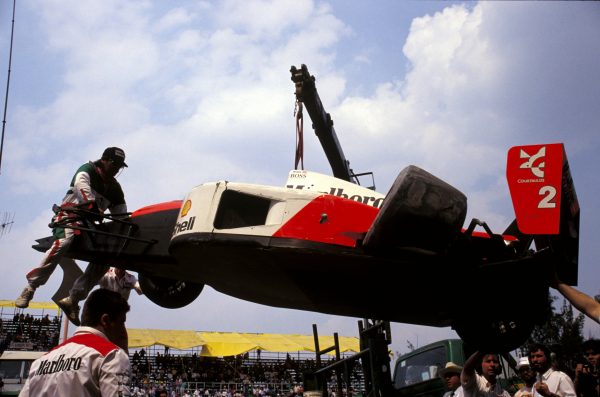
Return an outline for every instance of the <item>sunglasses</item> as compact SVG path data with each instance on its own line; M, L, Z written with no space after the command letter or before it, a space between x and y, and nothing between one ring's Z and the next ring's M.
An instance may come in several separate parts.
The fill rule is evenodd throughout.
M584 355L585 356L589 356L599 354L593 351L587 351L589 352L585 352Z

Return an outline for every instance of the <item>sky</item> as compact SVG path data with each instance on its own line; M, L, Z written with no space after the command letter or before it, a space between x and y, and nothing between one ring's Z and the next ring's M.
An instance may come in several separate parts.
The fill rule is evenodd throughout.
M294 86L290 79L290 67L305 64L316 79L321 100L334 121L338 138L355 172L374 172L377 191L386 193L397 174L407 165L418 165L462 191L468 198L467 222L474 217L486 221L494 231L502 232L514 217L505 176L506 154L511 146L559 142L565 145L581 209L579 288L590 295L600 294L599 247L596 231L600 229L597 200L600 190L600 2L459 2L335 0L331 1L287 0L205 1L17 0L11 70L0 178L0 214L14 216L14 225L0 237L0 299L15 299L25 284L24 275L41 260L42 254L30 248L36 238L48 236L52 204L60 202L76 169L85 161L98 159L106 146L119 146L125 150L129 167L119 176L130 210L159 202L180 199L196 184L221 180L283 186L295 160ZM159 308L143 297L132 294L128 327L189 330L311 334L316 323L320 334L358 335L358 319L270 307L235 299L206 287L198 299L187 307L173 310ZM416 346L457 335L454 330L393 323L391 351L407 352L409 343ZM8 74L12 0L0 2L0 76L4 93ZM304 169L331 174L322 149L306 121ZM35 300L48 301L60 283L61 271L57 270L49 282L36 292ZM514 284L494 293L527 295L527 288L515 275ZM599 325L586 321L585 336L599 336ZM415 280L397 280L401 287ZM452 285L447 286L448 299L452 299Z

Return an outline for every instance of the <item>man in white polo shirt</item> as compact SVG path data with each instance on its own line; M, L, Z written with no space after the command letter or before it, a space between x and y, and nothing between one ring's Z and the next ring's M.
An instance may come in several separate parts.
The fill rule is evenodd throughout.
M111 267L98 282L100 287L120 293L126 301L128 300L132 289L136 291L140 296L143 293L136 277L125 270L117 267Z
M530 348L528 356L531 368L538 373L538 380L534 385L534 397L575 397L576 395L574 384L571 378L565 372L554 370L551 364L550 351L544 344L533 344Z

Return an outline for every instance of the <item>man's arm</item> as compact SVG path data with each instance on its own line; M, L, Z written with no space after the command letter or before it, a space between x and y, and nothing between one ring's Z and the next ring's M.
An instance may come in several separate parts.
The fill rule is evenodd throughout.
M477 351L468 358L463 367L461 374L461 383L464 390L468 391L472 390L474 385L476 381L476 368L481 360L482 356L482 352Z
M596 322L600 323L600 303L590 296L563 282L556 277L552 286L552 287L559 291L568 301L580 311Z
M575 388L574 383L570 377L566 374L561 372L561 379L558 386L556 393L557 394L562 397L576 397L577 395Z
M128 216L126 215L122 215L128 213L127 212L127 205L125 203L121 204L115 205L109 208L111 214L114 214L121 215L119 218L124 218Z
M133 275L134 274L126 273L125 278L126 276L126 280L125 287L130 289L134 289L137 293L137 294L142 296L143 292L140 285L138 280L136 279L138 278Z
M94 202L96 199L94 192L91 186L91 178L88 172L81 167L77 172L74 178L73 183L73 190L76 195L81 203L86 202Z
M133 288L137 293L138 295L142 295L143 293L143 292L140 285L138 281L136 281Z
M116 349L108 354L101 367L100 380L100 390L102 396L130 396L129 386L130 380L130 368L129 359L124 350Z
M100 279L98 282L98 285L102 288L106 289L110 289L109 281L108 270Z

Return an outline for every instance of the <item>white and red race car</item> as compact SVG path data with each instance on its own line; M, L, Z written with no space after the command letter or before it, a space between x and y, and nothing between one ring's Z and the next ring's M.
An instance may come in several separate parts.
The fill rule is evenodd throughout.
M546 319L550 269L556 268L563 279L573 284L577 281L579 208L563 144L513 147L508 153L507 174L517 220L502 234L493 233L484 222L474 219L464 228L468 200L461 192L422 169L410 166L402 171L386 195L340 179L307 171L291 170L285 188L223 181L202 184L192 189L184 199L148 206L133 212L128 220L114 220L82 228L82 237L72 245L67 255L75 259L101 261L136 271L145 295L158 305L170 308L182 307L196 299L205 284L231 296L265 305L355 317L434 326L452 326L463 339L477 345L492 344L498 348L514 349L528 337L534 325ZM527 299L511 292L511 285L528 285ZM50 242L49 238L39 240L36 249L44 250Z

